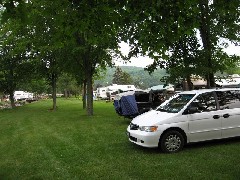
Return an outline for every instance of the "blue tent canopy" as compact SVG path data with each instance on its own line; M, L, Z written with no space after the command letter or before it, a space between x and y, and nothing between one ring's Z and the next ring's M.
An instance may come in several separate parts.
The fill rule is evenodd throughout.
M129 116L138 114L138 109L137 104L135 98L135 96L133 95L127 95L129 96L124 96L121 98L121 102L122 114L125 116L129 115Z
M134 95L126 95L128 96L124 96L119 100L115 100L114 102L114 106L117 113L123 116L133 116L137 114L138 114L138 109L135 97Z

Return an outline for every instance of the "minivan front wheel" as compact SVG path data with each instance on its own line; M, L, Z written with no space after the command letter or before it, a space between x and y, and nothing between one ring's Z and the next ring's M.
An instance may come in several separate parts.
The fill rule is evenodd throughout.
M175 130L170 130L163 134L163 135L160 140L160 147L163 152L170 153L174 153L179 151L183 148L184 144L184 140L183 135L179 132Z

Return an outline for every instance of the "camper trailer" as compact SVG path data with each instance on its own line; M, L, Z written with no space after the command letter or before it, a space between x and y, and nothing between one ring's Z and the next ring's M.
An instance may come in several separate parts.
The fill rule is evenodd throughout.
M239 88L240 86L240 76L237 74L232 74L234 75L229 75L226 77L220 78L222 77L218 78L220 77L215 77L216 80L215 81L216 85L220 87L227 88Z
M97 88L97 97L101 99L108 99L110 100L113 95L124 92L132 91L136 90L135 86L133 85L120 85L114 84L110 86Z
M14 98L16 101L20 100L33 99L33 93L31 93L24 91L15 91L14 94Z
M102 99L107 99L107 87L99 87L101 88L97 88L97 95L96 93L97 97L97 98Z

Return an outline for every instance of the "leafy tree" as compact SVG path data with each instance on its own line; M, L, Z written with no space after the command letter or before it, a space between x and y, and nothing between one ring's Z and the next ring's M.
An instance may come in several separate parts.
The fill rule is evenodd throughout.
M67 1L71 3L68 4L67 15L64 19L66 33L71 37L70 46L73 47L73 53L78 55L76 61L79 66L76 66L76 63L73 63L73 69L78 67L80 69L78 71L74 70L76 76L79 72L82 76L81 81L86 84L87 90L83 94L86 92L87 96L87 111L88 115L93 115L93 93L92 95L93 78L97 71L98 67L103 68L108 65L112 66L112 58L113 50L118 51L118 44L119 40L117 36L118 22L120 20L120 16L116 9L119 5L118 2L109 2L89 1L83 0L85 1Z
M63 74L59 77L59 79L57 84L58 90L58 92L63 93L65 97L66 98L70 97L71 94L74 94L76 96L80 94L81 90L81 87L80 89L77 83L75 78L74 80L74 78L70 75L65 73Z
M25 7L26 1L24 0L3 0L1 1L0 2L0 11L2 11L1 16L2 14L1 19L2 23L6 22L9 19L19 19L23 21L25 21L24 20L26 16L26 5Z
M119 27L119 22L123 22L117 9L124 7L121 2L113 2L85 1L66 0L60 1L31 0L24 3L28 10L26 14L28 25L30 31L28 35L32 37L33 43L31 47L37 61L37 66L42 67L39 72L42 74L46 74L51 83L53 91L53 109L56 109L56 100L55 96L56 90L56 82L61 72L73 73L80 85L81 82L86 89L83 94L87 93L87 113L92 116L93 112L92 88L93 78L97 73L99 68L103 68L108 65L112 65L112 56L114 52L118 52L118 44L119 40L117 36L117 31ZM14 1L7 1L12 3Z
M113 73L113 78L112 83L115 84L120 84L124 85L131 84L133 80L132 79L130 75L131 74L126 73L128 72L122 71L123 70L119 67L117 67L114 74Z
M33 77L31 81L25 82L22 83L17 86L18 91L19 90L22 90L34 93L34 94L39 95L45 93L49 93L47 94L51 93L51 88L48 84L45 78L43 78L37 77L39 78Z
M207 77L209 86L214 86L215 84L213 74L218 70L228 69L229 64L231 65L233 61L239 59L234 56L229 56L225 53L222 50L218 45L219 40L223 41L222 43L225 47L228 46L228 42L224 40L228 40L234 43L238 43L240 39L239 29L240 11L239 12L240 5L240 1L223 1L225 0L213 1L206 0L202 1L199 1L200 13L200 21L201 23L199 29L203 45L204 51L206 55L207 67L209 67L209 72ZM227 60L225 59L232 60L227 63L221 60ZM219 68L219 64L223 65Z
M128 85L126 84L132 84L133 83L132 76L131 78L130 74L126 73L128 72L123 71L123 80L122 84Z
M1 91L5 92L5 93L10 95L11 106L14 108L15 107L14 100L14 92L19 85L27 82L31 80L31 76L34 72L34 64L31 59L31 54L28 48L29 46L29 39L24 38L27 34L26 29L23 23L17 19L8 19L8 21L2 24L0 31L1 50L0 55L0 85Z
M201 40L198 44L202 44L198 56L202 58L197 60L201 61L195 65L199 69L204 69L204 77L207 79L209 88L215 86L214 73L227 67L224 59L229 59L232 57L225 58L227 54L222 51L222 46L218 42L227 39L235 43L239 42L239 13L240 1L227 1L221 0L217 1L201 0L189 0L179 3L173 0L168 0L166 1L143 1L145 2L128 1L124 9L122 9L121 13L125 19L125 28L122 29L122 40L126 41L130 44L131 48L130 56L136 56L139 54L147 55L154 59L154 63L147 68L150 72L154 71L157 67L164 68L171 68L166 66L173 64L174 59L169 57L173 55L168 51L178 43L187 35L195 36L197 31L200 35ZM222 44L226 45L227 41Z
M199 49L200 45L198 44L197 37L194 35L185 35L177 42L172 44L170 52L171 54L168 61L167 62L167 72L171 75L167 77L167 82L174 83L179 81L179 79L182 79L182 81L187 81L188 87L189 88L184 90L187 90L192 89L191 76L193 74L202 74L202 69L198 69L199 62L201 62L201 58L199 56L200 51Z
M44 0L31 0L24 3L27 8L26 19L29 31L28 36L32 38L32 43L31 48L34 53L34 57L37 61L37 66L41 75L46 74L46 76L50 81L53 91L53 109L56 109L56 100L55 96L56 92L56 82L60 72L66 71L65 72L74 74L79 84L83 83L87 90L88 101L87 106L87 113L92 116L93 112L92 89L93 78L97 73L99 68L103 68L108 65L112 65L112 55L114 51L118 53L118 44L119 40L117 36L117 31L121 18L116 9L123 6L120 2L112 2L84 1L66 0L53 2ZM9 3L14 6L14 1L8 1L4 6ZM9 7L7 10L11 10Z
M240 74L240 67L233 67L228 69L227 68L226 73L231 74Z
M113 73L113 78L112 83L115 84L121 84L123 78L122 75L123 77L123 72L121 68L119 67L117 67L114 74Z
M52 108L55 112L57 105L57 101L56 97L57 89L57 81L63 69L62 65L65 60L65 53L63 44L64 40L63 38L61 28L62 30L61 22L59 22L59 18L64 17L65 13L64 12L65 5L64 2L56 2L40 0L32 0L27 3L29 11L27 12L28 17L27 21L31 33L29 34L32 38L32 51L35 52L35 56L36 64L38 68L38 74L46 79L48 83L52 88L53 107Z

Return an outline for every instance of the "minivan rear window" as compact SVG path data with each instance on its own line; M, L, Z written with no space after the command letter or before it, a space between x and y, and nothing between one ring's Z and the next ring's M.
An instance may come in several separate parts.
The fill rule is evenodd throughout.
M216 92L219 104L219 106L221 110L225 109L229 109L240 108L240 92L239 90L233 91L234 90L230 91L218 91Z
M196 95L194 94L180 94L178 95L172 99L160 106L155 110L160 111L171 113L178 113L192 98Z

